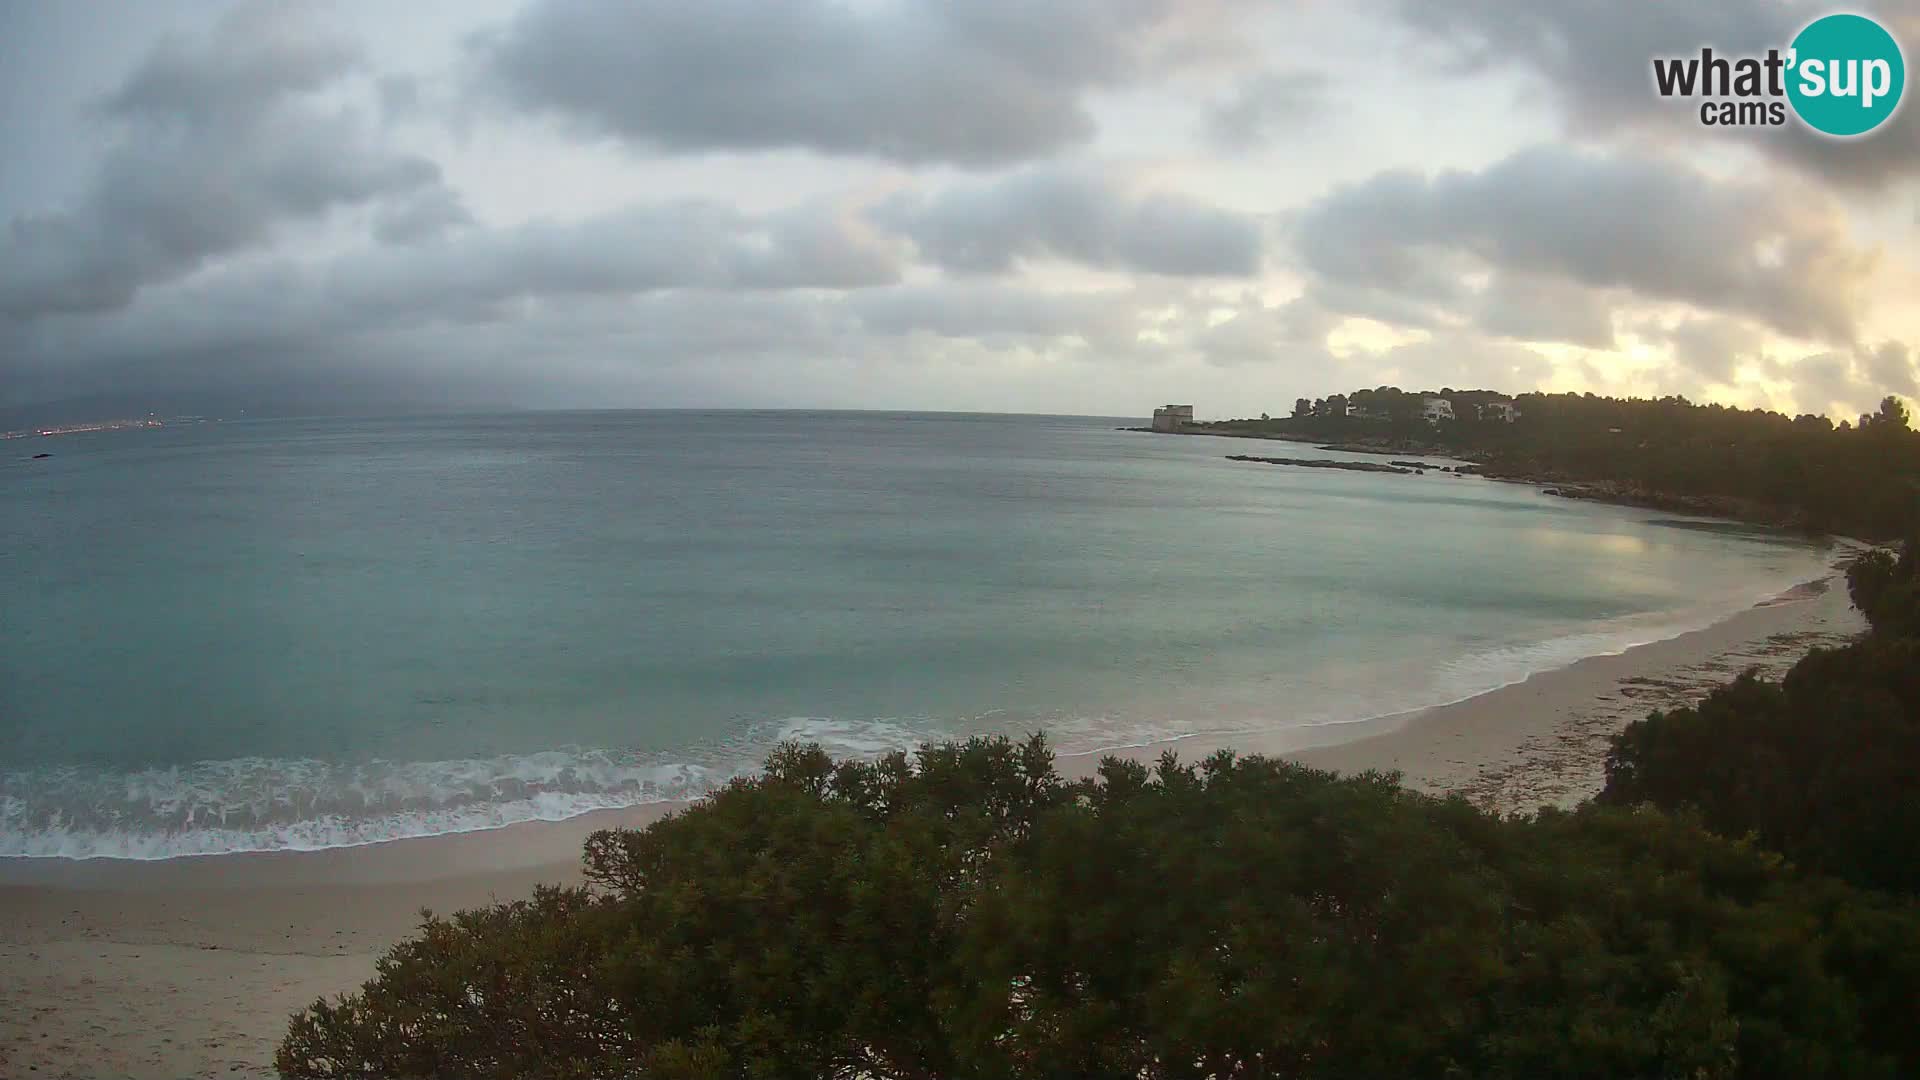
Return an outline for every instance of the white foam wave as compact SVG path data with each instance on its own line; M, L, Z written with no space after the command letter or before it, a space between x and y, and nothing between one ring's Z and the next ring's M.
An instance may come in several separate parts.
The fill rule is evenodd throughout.
M777 740L818 743L826 752L837 758L872 758L898 750L909 750L927 741L935 729L930 721L915 724L906 721L880 718L865 720L851 720L816 717L796 717L783 721L778 730Z
M568 749L522 755L421 762L338 763L253 757L133 770L61 767L0 771L0 857L165 859L178 856L332 848L570 818L593 811L700 797L737 776L752 774L774 742L789 740L818 743L835 758L870 758L944 738L981 732L1045 731L1063 757L1276 728L1333 728L1472 697L1548 670L1703 628L1785 590L1795 582L1768 582L1749 593L1723 595L1687 611L1636 617L1528 644L1489 649L1442 664L1396 686L1356 676L1352 697L1337 691L1314 702L1291 698L1286 714L1226 716L1202 707L1159 717L985 714L965 719L792 717L748 726L723 743L667 755L596 749Z
M502 827L524 822L561 820L594 811L701 797L732 778L755 773L771 745L787 740L816 743L834 757L867 759L965 733L1010 727L1005 715L985 715L950 725L931 719L795 717L752 725L724 742L667 757L622 751L569 749L523 755L420 762L332 763L314 759L237 758L157 768L118 770L70 766L0 771L0 857L161 859L184 856L271 851L308 851ZM1119 726L1107 718L1053 716L1010 726L1045 730L1064 754L1171 738L1179 733Z
M596 810L697 797L750 767L746 761L658 761L607 751L558 751L483 759L343 765L308 759L239 758L171 767L117 771L72 766L0 772L0 856L155 859L176 856L278 850L311 850L498 827L527 821L559 820Z

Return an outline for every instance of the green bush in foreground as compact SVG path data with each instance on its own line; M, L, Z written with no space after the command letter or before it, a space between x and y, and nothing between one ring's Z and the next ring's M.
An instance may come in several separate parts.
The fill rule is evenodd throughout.
M1389 775L1343 777L1264 759L1219 755L1195 765L1104 763L1099 781L1064 782L1039 738L1022 745L982 739L867 763L833 763L815 747L782 747L765 773L645 830L595 833L586 847L587 888L543 890L530 900L426 922L418 936L395 947L359 994L297 1014L277 1057L282 1072L299 1077L1184 1077L1899 1076L1920 1070L1913 1009L1920 976L1920 919L1911 907L1832 881L1798 879L1775 857L1655 812L1594 807L1511 821L1401 789Z
M1808 870L1839 876L1860 885L1920 896L1920 635L1920 572L1913 544L1898 559L1884 552L1867 553L1848 572L1852 597L1873 627L1866 639L1839 649L1814 649L1777 684L1748 676L1713 691L1696 706L1659 712L1629 726L1614 741L1601 802L1622 805L1650 803L1666 809L1695 811L1709 828L1728 836L1751 835Z

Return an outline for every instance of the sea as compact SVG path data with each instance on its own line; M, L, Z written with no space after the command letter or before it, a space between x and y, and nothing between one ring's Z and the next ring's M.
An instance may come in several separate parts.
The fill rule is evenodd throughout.
M814 741L837 756L866 756L972 734L1045 732L1063 754L1258 731L1329 743L1362 722L1476 694L1573 661L1699 628L1826 572L1827 547L1776 533L1547 496L1534 487L1445 474L1391 475L1229 462L1228 453L1353 458L1304 445L1121 431L1133 418L858 412L582 411L369 419L222 421L0 442L0 856L140 859L367 844L696 796L755 768L781 740Z

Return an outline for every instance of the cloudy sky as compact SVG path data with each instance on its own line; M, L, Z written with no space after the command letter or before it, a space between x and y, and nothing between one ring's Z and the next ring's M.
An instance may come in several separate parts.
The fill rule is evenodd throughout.
M0 1L0 406L34 408L61 399L145 401L176 411L394 402L411 405L871 407L1140 415L1164 400L1194 401L1201 417L1285 411L1293 398L1382 383L1659 394L1852 416L1891 392L1914 398L1920 334L1920 113L1910 104L1873 137L1837 142L1792 127L1717 132L1651 91L1651 56L1783 46L1820 8L1751 0L1703 4L1486 0L753 0L465 0L300 5ZM1914 53L1920 10L1893 0L1853 7L1879 16Z

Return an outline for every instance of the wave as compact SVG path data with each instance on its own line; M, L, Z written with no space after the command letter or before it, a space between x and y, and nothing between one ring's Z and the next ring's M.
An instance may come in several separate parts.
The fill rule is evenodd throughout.
M434 761L334 763L313 759L240 758L131 770L66 766L0 771L0 857L156 860L176 857L272 851L309 851L496 828L525 822L562 820L594 811L700 798L735 778L755 774L769 749L784 740L817 743L833 757L869 759L944 738L1000 728L1001 714L988 713L951 728L930 718L864 720L799 716L751 726L729 741L672 754L573 748L519 755ZM1110 749L1105 719L1053 717L1035 722L1053 738ZM1141 728L1121 737L1146 742L1167 736Z
M307 759L242 758L124 771L62 766L0 773L0 856L149 859L273 850L310 850L504 826L525 821L562 819L595 810L696 797L725 781L728 771L716 763L657 761L603 751L556 751L520 756L421 762L375 762L347 765Z
M312 759L239 758L123 771L72 765L0 771L0 857L153 860L195 855L316 850L570 818L593 811L699 798L734 778L754 774L771 746L786 740L818 743L835 758L870 758L933 741L985 732L1045 731L1062 757L1274 730L1339 727L1462 700L1592 656L1607 655L1711 625L1746 607L1782 595L1794 582L1777 582L1712 598L1685 611L1635 616L1521 645L1496 646L1437 663L1426 657L1406 681L1375 677L1364 663L1356 671L1353 696L1291 701L1284 716L1263 709L1233 717L1198 700L1157 720L1100 715L987 713L950 722L932 717L857 719L800 716L748 725L726 741L668 752L570 748L529 754L433 761L336 763Z

